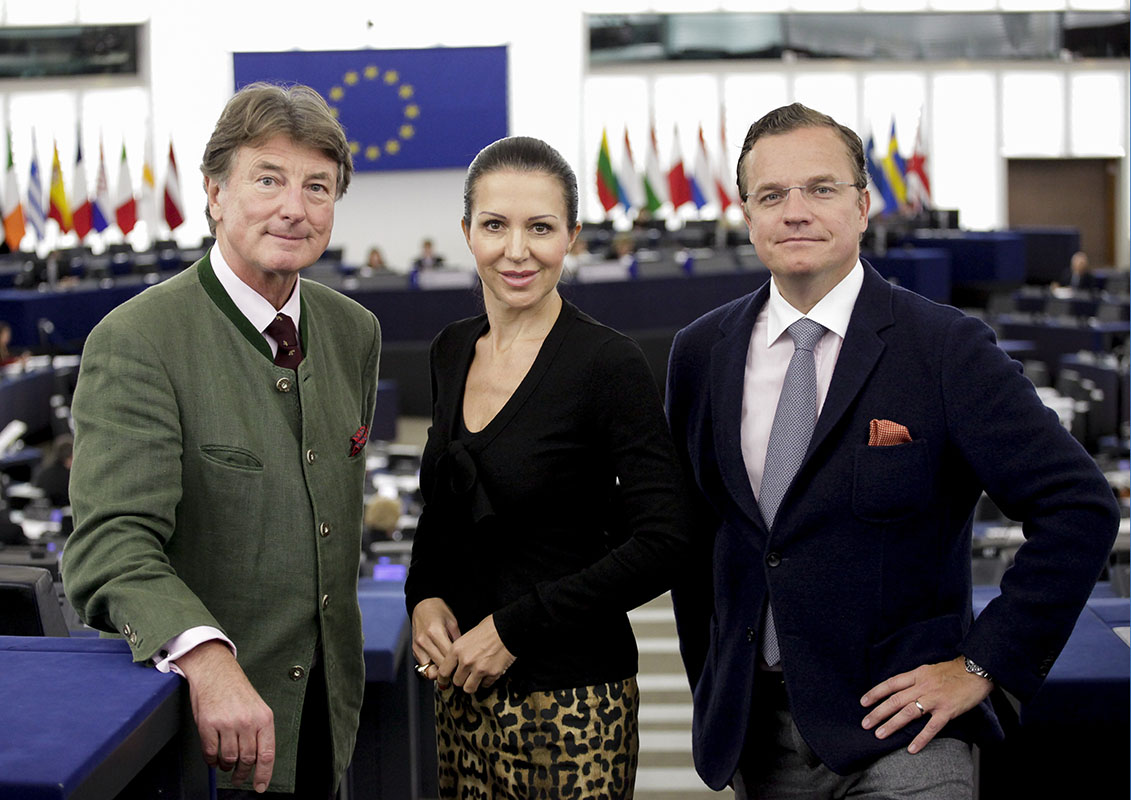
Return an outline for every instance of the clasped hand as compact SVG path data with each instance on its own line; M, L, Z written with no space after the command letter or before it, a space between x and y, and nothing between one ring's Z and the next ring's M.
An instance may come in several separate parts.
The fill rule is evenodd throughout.
M456 618L446 603L440 598L428 598L417 604L412 613L413 652L419 664L428 666L421 673L424 678L435 680L441 689L453 683L469 693L493 685L515 660L498 635L492 615L488 616L465 634L461 634Z

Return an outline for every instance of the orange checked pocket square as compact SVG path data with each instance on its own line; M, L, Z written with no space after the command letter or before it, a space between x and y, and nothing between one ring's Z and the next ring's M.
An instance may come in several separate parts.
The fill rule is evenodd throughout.
M893 446L911 442L912 439L908 430L905 426L890 420L871 419L870 423L869 446Z

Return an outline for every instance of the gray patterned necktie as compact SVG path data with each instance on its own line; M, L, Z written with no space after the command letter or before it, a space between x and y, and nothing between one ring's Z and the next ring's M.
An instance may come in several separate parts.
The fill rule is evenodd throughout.
M826 331L825 327L807 318L800 318L786 329L794 341L795 350L787 369L771 429L758 499L758 504L767 528L772 528L779 506L799 467L810 442L817 418L817 392L813 348ZM762 654L768 665L775 666L780 660L780 651L771 609L767 603L765 623L763 627Z

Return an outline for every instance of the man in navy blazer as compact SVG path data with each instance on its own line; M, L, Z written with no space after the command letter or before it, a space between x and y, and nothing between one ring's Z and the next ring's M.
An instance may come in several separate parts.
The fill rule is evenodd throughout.
M860 137L825 115L796 104L771 112L751 127L738 160L738 182L751 241L772 275L770 283L701 317L675 337L669 363L667 403L677 448L696 489L702 556L673 594L683 657L694 692L693 746L696 769L712 789L732 784L738 797L882 796L969 797L972 791L971 743L997 740L1003 733L987 698L996 683L1023 700L1033 696L1066 641L1108 555L1119 523L1112 492L1092 459L1067 433L982 322L887 283L858 254L870 203ZM802 461L768 528L757 503L770 429L794 344L784 329L803 315L827 328L814 349L818 417ZM971 533L973 509L983 489L1009 517L1022 522L1026 542L1001 580L1001 594L973 621L971 609ZM767 605L781 658L765 656Z

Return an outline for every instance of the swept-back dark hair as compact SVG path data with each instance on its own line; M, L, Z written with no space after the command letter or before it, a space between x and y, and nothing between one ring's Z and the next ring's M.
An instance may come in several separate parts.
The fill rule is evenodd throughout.
M497 140L481 150L469 166L464 186L464 223L470 227L474 193L480 178L491 173L506 170L547 174L559 181L562 188L567 217L567 226L570 231L576 226L578 217L578 187L575 172L557 150L542 140L532 137L514 136Z

